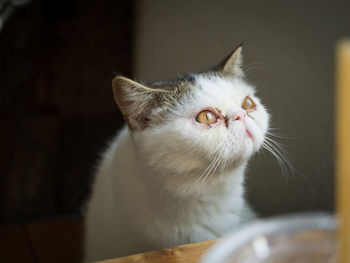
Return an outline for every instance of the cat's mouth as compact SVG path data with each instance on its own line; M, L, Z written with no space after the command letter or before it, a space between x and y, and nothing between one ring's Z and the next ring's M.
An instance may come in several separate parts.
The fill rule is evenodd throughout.
M246 124L244 123L246 135L247 136L252 139L253 139L253 135L252 134L249 130Z
M253 135L251 131L249 129L247 123L245 119L240 119L242 120L238 120L243 124L245 131L245 136L250 138L253 139Z

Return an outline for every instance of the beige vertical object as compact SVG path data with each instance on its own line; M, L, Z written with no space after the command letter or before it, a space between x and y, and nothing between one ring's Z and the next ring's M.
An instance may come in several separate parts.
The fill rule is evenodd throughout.
M336 98L336 160L337 190L337 210L340 221L339 234L339 263L350 263L350 39L340 41L337 47L336 54L337 67L336 78L337 91Z

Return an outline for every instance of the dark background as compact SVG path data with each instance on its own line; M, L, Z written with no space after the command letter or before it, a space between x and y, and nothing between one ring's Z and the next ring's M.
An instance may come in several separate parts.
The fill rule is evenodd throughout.
M0 34L0 112L1 118L0 143L0 222L5 223L72 214L79 215L84 200L88 194L95 165L107 142L124 123L113 100L110 80L117 73L143 80L159 80L176 77L177 73L202 71L216 64L243 40L244 66L249 81L258 87L258 94L272 115L272 125L284 137L276 139L284 144L299 174L283 174L276 161L264 151L250 162L247 174L247 195L254 208L263 216L294 212L319 210L334 211L333 137L334 109L334 49L339 38L350 35L350 1L257 1L197 1L164 1L60 0L32 0L25 6L18 8L6 22Z
M11 222L80 212L81 203L87 195L94 166L107 141L123 123L122 118L112 98L111 80L116 73L131 75L131 65L133 30L133 1L55 0L46 1L33 0L25 6L17 9L6 22L0 34L0 114L1 118L0 139L0 222Z
M215 65L243 40L244 68L249 82L257 86L259 96L272 115L271 125L283 137L276 140L284 144L298 173L290 174L283 173L272 156L262 151L250 162L247 171L246 194L254 209L262 216L307 211L334 211L334 71L335 67L334 52L337 41L344 36L350 36L350 1L305 0L286 1L272 0L222 1L178 0L31 0L27 4L15 9L0 32L0 262L79 262L83 240L82 206L89 193L95 166L108 141L124 123L122 117L113 100L111 82L116 73L142 80L160 80L175 77L180 73L203 71ZM0 27L2 3L9 0L0 0Z

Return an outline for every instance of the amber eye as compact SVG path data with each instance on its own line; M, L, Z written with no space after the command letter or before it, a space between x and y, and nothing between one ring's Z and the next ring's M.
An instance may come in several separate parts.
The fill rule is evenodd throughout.
M202 124L204 124L208 125L216 123L217 119L216 115L211 111L207 110L205 110L201 112L196 116L196 121Z
M255 102L248 96L246 96L242 104L242 108L245 110L254 109L256 106Z

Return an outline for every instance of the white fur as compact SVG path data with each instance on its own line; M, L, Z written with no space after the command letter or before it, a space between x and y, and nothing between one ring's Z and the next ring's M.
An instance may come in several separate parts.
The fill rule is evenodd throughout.
M86 223L86 236L85 257L86 261L98 260L193 242L217 238L236 228L239 224L253 218L253 213L245 202L243 184L245 167L250 156L259 149L263 142L268 126L268 114L258 99L254 95L254 89L239 78L231 79L205 74L196 76L195 91L191 96L184 96L176 108L170 112L166 121L159 125L151 126L141 131L130 132L126 127L116 138L104 155L97 174L91 199L88 204ZM210 128L195 122L196 113L207 107L217 109L229 119L227 127L222 121ZM236 115L242 112L241 104L248 94L257 104L257 110L248 113L246 124L253 138L248 137L242 121L234 121ZM161 110L157 109L149 115L156 114Z

